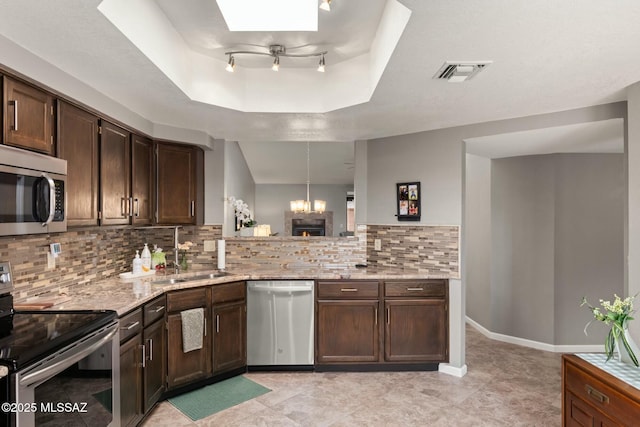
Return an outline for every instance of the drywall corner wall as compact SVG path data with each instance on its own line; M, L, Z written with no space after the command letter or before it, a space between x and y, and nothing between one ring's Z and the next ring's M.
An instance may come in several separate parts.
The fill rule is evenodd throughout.
M555 279L554 312L555 324L555 344L569 345L578 344L603 344L607 330L597 323L590 327L588 336L584 335L583 328L592 318L591 312L579 304L584 295L593 304L598 304L599 298L613 300L613 294L624 295L624 154L559 154L554 156L555 170L555 224L554 229Z
M554 323L554 165L544 156L528 156L493 160L491 173L492 193L491 201L492 219L492 245L491 249L492 263L492 318L490 331L546 343L553 343Z
M465 197L465 243L464 253L468 254L465 261L463 276L466 280L466 314L475 321L489 329L491 322L491 229L491 159L470 154L466 154Z
M249 205L249 209L255 213L255 183L238 143L236 142L224 142L224 199L231 197L242 200ZM225 200L224 205L224 215L223 236L235 236L235 211Z
M224 182L225 178L224 155L224 142L220 140L213 141L213 150L204 150L205 210L205 225L223 224L224 220Z

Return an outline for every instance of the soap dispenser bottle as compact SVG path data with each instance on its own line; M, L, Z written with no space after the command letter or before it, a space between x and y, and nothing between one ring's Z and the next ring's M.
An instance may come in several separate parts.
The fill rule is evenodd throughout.
M133 260L132 269L132 274L134 275L141 274L142 272L142 260L140 257L139 252L140 251L136 250L136 254Z
M145 243L141 254L142 268L143 271L149 271L151 268L151 254L147 243Z

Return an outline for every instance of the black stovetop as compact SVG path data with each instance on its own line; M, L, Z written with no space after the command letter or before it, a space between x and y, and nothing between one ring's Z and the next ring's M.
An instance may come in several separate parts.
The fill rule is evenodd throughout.
M10 370L17 371L38 361L118 318L116 312L104 310L97 311L85 310L63 311L40 311L17 311L0 319L0 364L8 366Z

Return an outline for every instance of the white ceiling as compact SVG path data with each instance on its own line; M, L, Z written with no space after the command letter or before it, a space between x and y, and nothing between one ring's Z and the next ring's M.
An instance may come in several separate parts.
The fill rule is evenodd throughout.
M278 141L354 141L598 105L626 99L626 87L640 80L640 56L636 53L640 42L640 2L633 0L532 1L520 0L487 0L480 2L457 0L398 0L413 12L370 101L362 104L325 113L245 113L191 101L147 58L97 10L100 0L0 1L0 35L123 105L155 124L202 131L216 138L237 141L267 142ZM194 48L214 55L233 44L235 48L243 43L266 44L282 40L291 45L314 44L335 51L335 58L361 52L371 34L371 24L379 19L380 5L367 9L368 0L334 0L330 17L336 24L320 23L320 34L229 34L209 9L205 14L205 0L182 1L158 0L157 4L167 13L168 19ZM492 60L493 64L473 79L463 84L452 84L432 79L433 75L446 60ZM327 79L332 75L328 56ZM0 56L2 64L13 59Z

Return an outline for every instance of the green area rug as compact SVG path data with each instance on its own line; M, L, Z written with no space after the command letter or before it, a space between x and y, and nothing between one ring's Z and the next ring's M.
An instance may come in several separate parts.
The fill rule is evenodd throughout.
M248 379L243 376L237 376L172 398L168 399L171 404L194 421L204 418L218 412L254 398L271 391L271 390Z
M112 389L110 388L94 394L93 393L93 397L99 402L111 413L112 413Z

